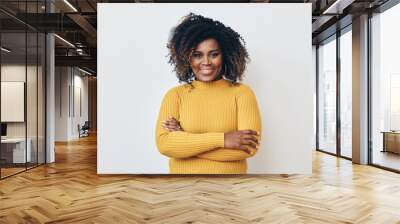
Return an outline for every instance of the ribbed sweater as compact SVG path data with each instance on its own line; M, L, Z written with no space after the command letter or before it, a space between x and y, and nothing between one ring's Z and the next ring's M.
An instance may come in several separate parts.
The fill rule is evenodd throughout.
M255 95L249 86L241 83L234 85L229 81L224 79L211 82L204 82L195 80L191 84L184 84L170 89L165 95L162 102L156 126L156 143L160 153L170 158L169 163L169 170L171 174L240 174L247 173L247 164L246 159L256 154L256 149L248 147L252 152L249 154L242 150L236 149L224 148L224 133L234 131L250 129L258 131L261 136L261 119L257 102ZM171 117L173 117L180 122L183 131L169 131L162 127L162 122Z

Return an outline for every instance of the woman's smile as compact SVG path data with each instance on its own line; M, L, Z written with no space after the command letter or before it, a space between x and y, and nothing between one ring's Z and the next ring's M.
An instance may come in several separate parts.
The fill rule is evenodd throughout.
M209 75L213 73L214 69L212 68L200 68L200 73L204 75Z

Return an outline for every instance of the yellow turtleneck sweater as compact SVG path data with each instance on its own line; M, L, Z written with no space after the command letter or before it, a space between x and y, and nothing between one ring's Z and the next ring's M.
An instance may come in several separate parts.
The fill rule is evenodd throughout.
M164 97L160 110L156 128L156 141L159 151L164 155L170 157L169 166L171 174L242 174L247 172L247 166L246 159L252 156L256 153L256 149L249 148L253 153L249 154L242 150L224 148L224 133L234 131L250 129L258 131L261 135L261 120L256 98L252 90L246 84L232 85L230 81L223 79L211 82L204 82L196 80L192 82L193 87L188 84L180 85L169 90ZM171 117L173 117L180 122L181 127L185 131L169 131L162 127L162 122Z

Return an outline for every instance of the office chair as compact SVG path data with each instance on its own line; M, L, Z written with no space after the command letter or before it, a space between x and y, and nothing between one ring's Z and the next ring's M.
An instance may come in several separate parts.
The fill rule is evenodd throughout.
M86 137L90 134L88 133L90 128L89 121L85 121L85 122L80 128L80 125L78 125L79 133L79 138L82 137Z

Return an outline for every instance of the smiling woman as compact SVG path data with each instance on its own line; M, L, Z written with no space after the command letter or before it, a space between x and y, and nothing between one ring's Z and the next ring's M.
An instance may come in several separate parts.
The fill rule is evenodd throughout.
M248 54L241 36L236 32L218 21L190 13L182 21L172 32L168 45L170 52L170 62L174 67L179 81L187 83L170 89L165 95L160 109L156 130L156 141L159 151L170 158L169 166L171 174L240 174L247 173L247 158L255 155L259 147L261 128L261 119L256 98L250 87L239 82L242 78L248 59Z

